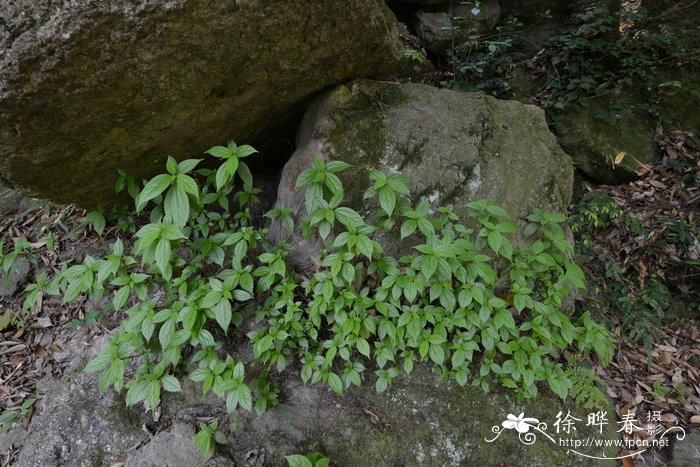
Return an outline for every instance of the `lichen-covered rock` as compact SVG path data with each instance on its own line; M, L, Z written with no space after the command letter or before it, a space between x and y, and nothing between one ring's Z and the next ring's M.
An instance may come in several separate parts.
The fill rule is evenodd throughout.
M401 172L410 177L408 187L416 201L423 199L430 201L433 207L450 204L464 217L467 203L481 199L499 202L516 220L526 216L535 208L561 213L566 211L571 197L573 172L571 159L562 151L548 129L541 109L511 101L503 101L477 93L467 94L416 84L398 84L368 81L361 81L339 87L317 98L307 111L297 136L297 150L284 168L278 190L279 202L293 209L299 219L304 215L304 190L294 190L297 175L310 166L317 154L326 160L342 160L354 166L340 175L345 187L345 204L357 210L371 223L378 205L363 200L363 194L372 182L367 174L373 168L387 173ZM290 238L278 225L272 224L270 231L272 240L289 239L298 246L290 261L301 265L318 250L318 244L302 241L300 234ZM380 240L389 255L407 249L398 238Z
M578 168L599 183L612 184L622 183L636 179L636 174L642 164L652 163L657 159L656 148L654 142L654 126L652 120L629 109L633 102L609 96L591 99L585 108L572 106L554 116L555 131L562 148L571 156ZM624 158L618 165L614 164L616 157L620 152L625 152Z
M160 426L144 414L141 404L126 410L123 397L116 397L110 390L100 396L96 388L96 377L77 374L65 376L39 403L40 410L33 419L19 459L18 466L108 466L116 462L131 467L170 465L209 466L247 465L287 466L284 456L305 452L312 446L330 456L336 466L374 465L441 466L479 465L563 466L578 465L611 465L615 463L581 457L564 444L571 439L615 440L619 439L612 404L584 409L544 391L533 401L518 402L499 392L485 393L471 386L460 387L453 382L443 382L423 364L417 365L411 375L399 377L385 393L377 396L370 378L361 389L353 387L344 397L335 396L325 385L304 385L293 369L279 376L280 404L260 416L239 410L232 416L241 422L238 429L227 437L227 444L217 444L217 455L206 463L193 445L197 417L218 418L223 432L227 434L226 417L220 400L201 395L200 387L184 380L183 393L163 398ZM537 418L540 431L529 429L534 438L520 436L515 429L504 429L503 422L522 413L528 418ZM617 447L577 448L579 453L600 457L615 457ZM601 427L588 425L587 414L598 411L606 412L608 423ZM577 419L569 434L553 423L569 414ZM143 426L157 429L160 433L150 437Z
M243 428L235 433L228 447L234 460L241 463L249 451L266 452L266 465L284 466L283 455L305 451L313 443L339 466L373 465L386 466L396 465L409 466L511 465L528 466L555 465L615 465L613 461L592 460L576 455L560 444L559 438L578 438L619 439L612 405L590 409L583 409L557 399L550 393L541 394L537 400L518 403L503 394L487 393L470 386L462 387L450 382L442 382L424 366L417 366L411 376L397 379L386 393L378 396L369 382L362 389L352 388L345 397L335 397L324 386L305 386L296 379L287 380L282 392L284 402L261 416L247 420ZM522 413L548 425L543 431L553 437L555 442L533 429L536 440L529 445L523 443L515 430L504 430L502 424L510 414L516 416ZM559 433L553 423L561 410L563 419L569 411L579 420L571 434ZM600 434L597 426L586 426L588 412L607 411L609 423ZM595 449L581 448L579 452L600 457L615 457L616 447ZM487 442L495 437L494 426L504 431L494 442Z
M0 176L31 195L57 201L93 205L112 196L117 167L144 176L163 168L160 159L170 154L180 158L199 155L208 148L231 138L254 142L300 110L308 98L321 89L353 78L382 76L391 72L403 56L393 16L382 0L332 0L319 2L301 0L214 2L203 0L71 0L63 2L19 0L0 3Z

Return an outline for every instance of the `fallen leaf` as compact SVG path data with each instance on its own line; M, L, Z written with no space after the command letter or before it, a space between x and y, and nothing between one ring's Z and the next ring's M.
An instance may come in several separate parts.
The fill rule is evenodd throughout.
M614 160L614 165L619 165L623 160L626 155L626 153L625 151L621 151L617 153Z

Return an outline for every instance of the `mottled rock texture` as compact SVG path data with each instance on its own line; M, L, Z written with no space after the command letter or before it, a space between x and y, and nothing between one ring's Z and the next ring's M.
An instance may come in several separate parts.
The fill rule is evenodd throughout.
M354 78L381 76L392 71L402 55L393 15L382 0L331 0L317 3L303 0L243 0L222 2L209 0L19 0L0 3L0 177L33 196L91 206L112 196L117 167L145 176L160 168L168 153L179 158L197 156L210 147L230 139L249 142L259 140L292 115L302 110L307 98L323 88Z
M342 160L354 166L340 175L345 187L345 204L357 210L372 224L378 203L363 201L363 194L372 182L368 175L370 170L379 169L386 173L401 172L411 178L408 185L415 202L424 199L430 201L433 208L453 203L458 214L466 215L466 203L482 199L498 202L516 219L526 216L535 208L564 213L571 199L573 174L572 161L562 150L548 129L541 109L511 101L504 101L476 93L462 93L416 84L397 84L369 81L360 81L338 87L315 100L307 111L297 136L297 150L284 168L278 191L278 199L284 205L293 209L299 220L304 214L304 190L294 190L297 176L310 165L317 154L327 160ZM290 238L274 223L270 230L273 240L288 239L299 246L291 261L302 263L317 250L318 245L302 241L300 234ZM397 235L380 240L389 255L398 254L406 249Z

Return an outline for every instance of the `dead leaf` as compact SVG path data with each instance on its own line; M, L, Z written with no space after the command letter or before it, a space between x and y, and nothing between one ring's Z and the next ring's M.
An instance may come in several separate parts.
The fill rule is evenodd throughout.
M626 153L625 151L621 151L617 153L614 160L614 165L618 165L622 162L626 155Z
M46 328L51 327L54 325L49 317L41 317L36 319L36 326L42 328Z

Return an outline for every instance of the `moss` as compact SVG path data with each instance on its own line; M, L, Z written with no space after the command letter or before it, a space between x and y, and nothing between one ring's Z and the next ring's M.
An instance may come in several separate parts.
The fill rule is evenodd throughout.
M422 366L417 366L411 377L397 380L387 393L377 396L371 387L362 389L360 394L348 394L353 400L343 402L347 407L359 404L379 417L379 423L371 424L366 416L339 419L341 432L352 433L352 439L331 436L321 439L324 447L333 458L347 465L492 465L496 460L503 465L614 465L614 462L595 462L567 451L566 447L551 442L541 433L532 445L522 444L515 430L504 430L497 440L490 443L485 440L494 438L492 427L500 427L509 414L517 415L524 412L526 417L535 417L549 426L544 431L555 439L571 437L577 439L595 438L602 439L617 439L612 403L595 410L608 410L614 420L602 435L586 425L587 410L576 408L569 402L563 402L544 391L537 399L521 403L510 399L504 394L492 393L486 394L472 386L460 387L453 383L439 382L437 376ZM580 419L575 435L558 435L552 423L561 409L565 414L569 410ZM614 457L617 450L613 449L581 451L592 455Z

